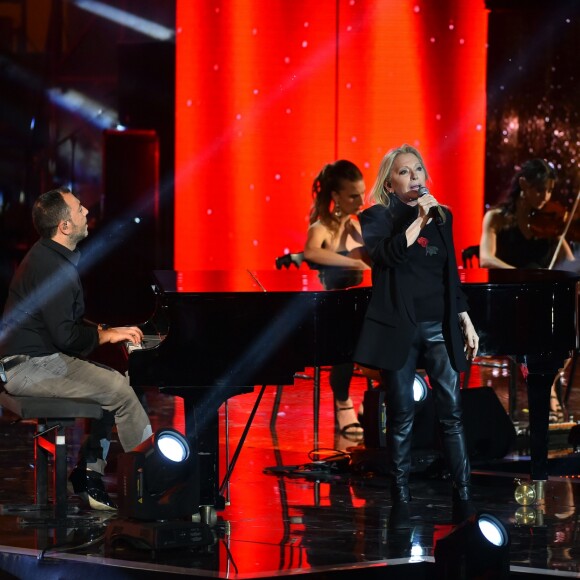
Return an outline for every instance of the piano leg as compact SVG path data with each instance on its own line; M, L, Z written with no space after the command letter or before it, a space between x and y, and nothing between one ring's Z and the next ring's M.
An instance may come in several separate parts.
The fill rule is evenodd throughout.
M200 506L211 506L217 511L225 509L225 498L218 493L219 438L219 420L218 409L208 409L206 405L195 404L194 399L184 396L184 402L186 437L197 453L198 461L200 492Z
M531 473L532 480L548 480L549 411L551 386L558 371L567 355L563 354L559 356L551 356L547 357L535 356L527 356L523 358L527 366L528 374L526 379L528 399L530 435Z
M531 476L533 480L547 480L548 474L549 408L551 387L554 374L530 373L527 378L527 385L529 416L531 468Z
M246 393L252 393L254 387L229 387L225 389L216 388L203 389L199 388L168 389L167 392L182 397L184 402L185 426L186 435L194 453L197 453L199 478L200 502L202 517L207 513L215 515L215 511L224 511L226 504L225 498L220 491L219 479L219 409L223 402L233 396Z

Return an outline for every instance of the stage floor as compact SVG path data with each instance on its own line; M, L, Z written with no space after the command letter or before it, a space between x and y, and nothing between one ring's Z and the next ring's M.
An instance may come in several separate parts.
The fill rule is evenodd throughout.
M154 552L127 542L106 540L104 531L118 520L116 515L81 509L74 495L71 499L72 512L65 522L56 522L49 511L33 510L32 423L13 423L14 417L5 411L0 418L0 578L162 578L185 575L207 578L270 578L300 573L320 578L337 577L434 578L434 544L451 531L451 486L426 451L427 469L418 460L412 483L412 529L393 533L388 527L391 508L388 480L381 472L383 450L368 451L358 442L336 437L328 373L323 371L319 442L322 462L313 462L312 380L298 379L294 386L285 387L274 430L269 426L276 388L268 386L228 486L230 501L211 531L210 545ZM473 466L473 491L478 508L499 518L511 536L510 556L511 577L542 577L548 570L551 576L580 577L580 458L564 445L566 425L552 433L551 474L543 503L524 507L514 500L515 477L527 478L528 465L525 453L525 389L518 380L517 449L502 461L476 461ZM145 398L154 429L165 426L184 428L180 400L148 389ZM257 392L231 398L228 407L231 455L256 397ZM501 404L507 408L507 369L474 367L469 387L492 386ZM115 458L121 446L113 443L107 486L116 493ZM82 422L69 432L70 454L74 459L82 434ZM366 388L366 379L354 377L351 393L357 407ZM580 395L572 389L569 412L578 415ZM225 434L222 428L222 452L225 447Z

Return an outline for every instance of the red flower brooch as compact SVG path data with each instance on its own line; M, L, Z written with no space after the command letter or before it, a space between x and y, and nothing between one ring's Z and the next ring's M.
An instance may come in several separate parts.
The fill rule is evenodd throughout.
M438 249L437 247L433 245L429 245L429 240L424 237L420 237L417 239L417 243L423 247L427 256L430 256L438 254Z

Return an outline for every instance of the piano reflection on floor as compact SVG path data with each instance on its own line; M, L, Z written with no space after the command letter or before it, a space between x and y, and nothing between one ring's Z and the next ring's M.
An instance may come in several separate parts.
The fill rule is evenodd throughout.
M155 271L157 310L144 329L146 336L143 345L130 345L127 350L129 378L133 386L152 386L184 398L186 433L196 443L201 457L202 504L220 509L225 504L217 481L218 449L218 408L231 396L252 391L255 385L291 385L295 374L307 367L325 366L350 361L371 293L370 272L364 272L357 286L330 290L324 288L317 272L308 270L236 271ZM578 349L577 300L578 276L567 272L543 270L491 270L469 269L460 271L461 282L470 302L470 314L480 338L480 355L516 356L527 364L532 458L531 468L533 479L547 478L547 460L549 393L554 376L570 352Z

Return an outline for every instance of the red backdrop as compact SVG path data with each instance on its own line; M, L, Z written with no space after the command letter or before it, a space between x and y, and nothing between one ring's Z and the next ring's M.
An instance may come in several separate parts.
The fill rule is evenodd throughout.
M311 200L310 183L323 164L339 158L349 158L361 167L369 190L383 155L389 148L407 142L420 147L433 178L431 190L441 202L453 207L457 249L479 242L483 209L483 188L487 14L482 0L256 0L202 1L177 0L176 169L175 210L175 268L183 270L195 268L272 268L277 254L302 250Z
M483 189L487 13L481 0L177 0L176 166L175 171L175 269L182 270L202 268L274 268L274 257L285 252L303 249L311 201L310 184L324 163L347 157L362 168L369 190L383 155L392 147L407 142L420 147L432 174L432 193L454 210L456 249L479 242L483 205ZM262 486L235 488L235 502L251 500L244 496L271 492L266 481ZM267 543L282 536L283 518L278 529L255 529L250 535ZM293 488L293 503L310 503L307 487ZM234 557L247 565L254 557L240 548ZM246 447L257 467L264 461L258 450ZM235 520L233 502L228 514ZM280 554L272 553L273 565Z

